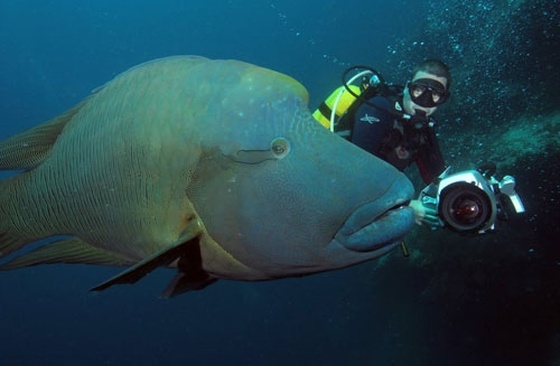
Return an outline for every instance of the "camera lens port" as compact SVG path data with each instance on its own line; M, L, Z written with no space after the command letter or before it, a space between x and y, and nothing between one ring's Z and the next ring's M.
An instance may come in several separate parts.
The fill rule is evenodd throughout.
M486 228L492 214L492 208L491 201L486 192L479 188L475 185L464 182L451 184L443 189L440 195L439 206L439 216L452 230L464 233L476 233Z

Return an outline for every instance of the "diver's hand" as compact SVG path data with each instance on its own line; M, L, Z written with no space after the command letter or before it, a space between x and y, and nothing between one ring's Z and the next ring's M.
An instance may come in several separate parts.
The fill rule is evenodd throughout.
M419 225L423 225L425 224L431 228L435 229L442 226L438 216L437 215L437 211L431 208L424 206L420 200L412 200L409 205L414 210L415 214L415 222Z

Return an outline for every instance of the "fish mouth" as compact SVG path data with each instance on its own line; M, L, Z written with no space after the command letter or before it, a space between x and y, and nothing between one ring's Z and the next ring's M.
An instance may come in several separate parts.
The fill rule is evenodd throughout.
M370 252L401 241L408 232L413 228L415 220L414 210L408 206L410 199L409 197L402 197L393 200L389 199L373 201L362 205L352 212L336 235L334 239L349 250L361 252Z

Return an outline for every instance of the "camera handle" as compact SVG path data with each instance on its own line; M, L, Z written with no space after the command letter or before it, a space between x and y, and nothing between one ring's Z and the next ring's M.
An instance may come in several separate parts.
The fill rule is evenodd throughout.
M509 175L505 175L498 185L499 192L509 197L514 209L515 209L516 213L521 213L525 212L524 206L519 196L515 190L515 178Z

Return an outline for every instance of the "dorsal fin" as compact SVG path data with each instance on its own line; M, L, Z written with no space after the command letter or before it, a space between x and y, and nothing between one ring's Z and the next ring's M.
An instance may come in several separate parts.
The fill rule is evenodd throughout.
M30 170L38 166L48 157L53 145L66 125L81 108L87 100L87 99L59 116L55 118L5 140L0 143L0 170Z

